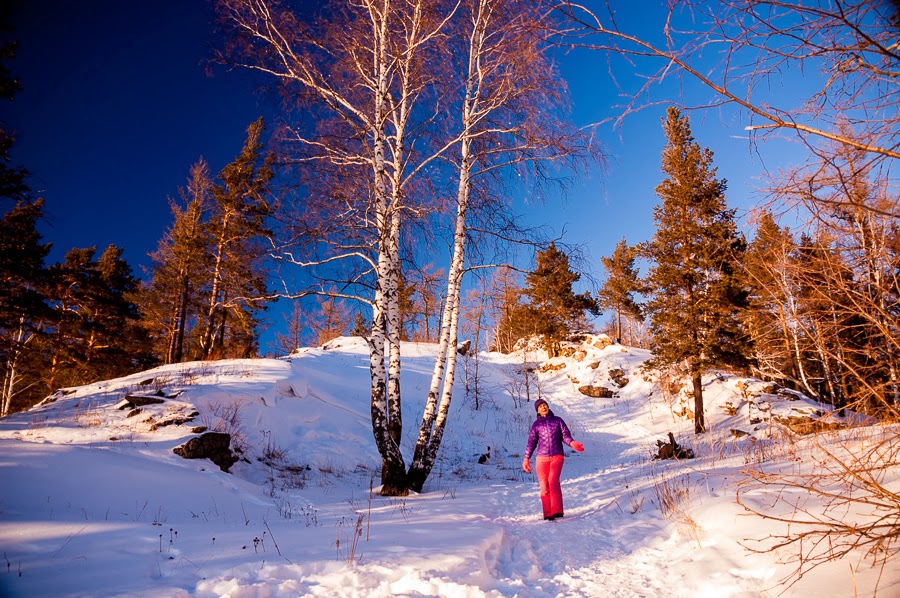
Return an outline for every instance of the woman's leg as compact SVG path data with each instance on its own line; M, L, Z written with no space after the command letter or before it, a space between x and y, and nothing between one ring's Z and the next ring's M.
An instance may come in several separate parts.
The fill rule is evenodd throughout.
M551 502L551 491L549 477L552 469L551 464L552 457L537 456L535 460L537 477L540 485L540 494L542 505L544 519L550 518L553 513Z
M547 464L547 483L549 499L550 515L554 517L563 516L564 511L560 480L562 470L564 462L564 456L560 455L549 457L549 461Z

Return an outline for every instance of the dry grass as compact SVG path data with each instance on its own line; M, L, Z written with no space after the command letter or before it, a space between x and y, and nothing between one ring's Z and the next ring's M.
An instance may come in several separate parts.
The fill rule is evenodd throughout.
M657 475L653 473L654 489L658 505L663 516L675 523L679 531L692 538L699 544L700 540L700 528L689 512L690 504L693 498L694 490L689 474L667 476L663 474Z

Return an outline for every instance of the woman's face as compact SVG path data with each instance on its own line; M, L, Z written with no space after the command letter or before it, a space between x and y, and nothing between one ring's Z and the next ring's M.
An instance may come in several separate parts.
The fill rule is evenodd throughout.
M549 412L549 408L547 404L543 403L537 407L537 413L541 416L546 416Z

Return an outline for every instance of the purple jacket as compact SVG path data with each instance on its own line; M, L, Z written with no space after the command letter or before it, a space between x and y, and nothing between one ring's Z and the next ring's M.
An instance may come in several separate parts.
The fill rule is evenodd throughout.
M538 416L531 428L525 453L525 458L529 460L537 447L536 456L549 456L564 455L563 442L569 446L574 440L566 424L563 419L554 415L550 410L546 416Z

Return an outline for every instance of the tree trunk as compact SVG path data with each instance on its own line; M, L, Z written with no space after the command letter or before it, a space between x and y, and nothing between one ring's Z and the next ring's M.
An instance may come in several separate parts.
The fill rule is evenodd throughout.
M691 374L693 386L694 406L694 418L695 434L701 434L706 432L704 413L703 391L702 384L702 375L692 361L691 366Z

